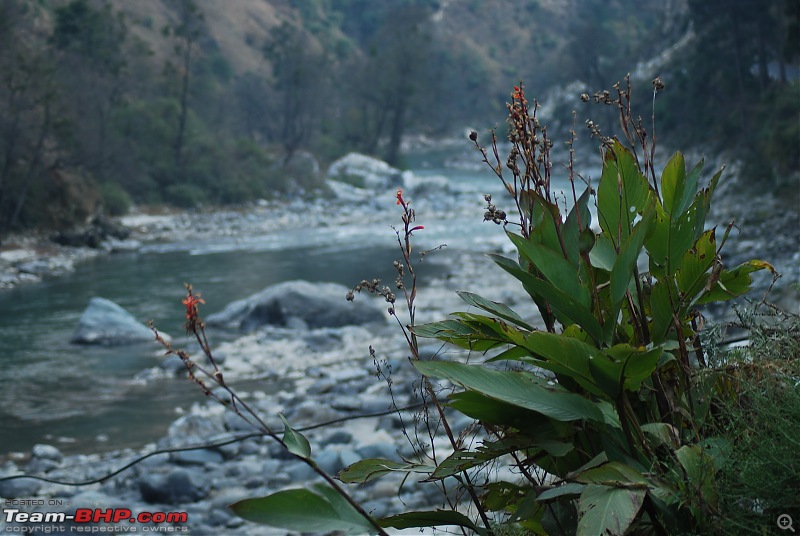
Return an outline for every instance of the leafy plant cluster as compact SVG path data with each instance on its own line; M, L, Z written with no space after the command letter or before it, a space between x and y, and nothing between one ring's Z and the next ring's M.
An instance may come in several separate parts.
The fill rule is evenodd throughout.
M385 534L385 528L458 526L464 534L679 534L728 530L742 519L793 506L759 485L764 463L786 469L786 486L796 486L790 453L795 437L773 423L791 420L796 396L796 337L788 339L789 365L759 364L755 376L739 361L722 362L701 337L701 305L728 301L749 291L753 272L775 270L765 261L752 260L728 269L722 262L722 251L731 229L706 228L706 219L722 168L702 187L703 161L688 169L681 153L674 154L658 177L654 168L655 138L631 112L630 83L603 94L618 110L623 137L606 137L594 122L586 125L601 144L603 167L596 189L587 183L578 191L581 176L573 169L572 148L566 169L572 186L572 206L565 205L551 189L552 142L520 85L508 103L509 154L502 158L495 132L487 149L473 132L470 138L510 195L511 217L488 198L485 219L502 225L517 254L512 258L490 254L497 267L517 280L542 317L539 328L506 305L467 291L458 292L469 308L444 320L419 325L415 322L417 283L412 256L412 233L422 231L410 202L398 191L404 226L396 231L401 252L396 285L409 316L401 321L395 291L366 280L355 288L383 296L408 342L411 364L420 373L425 423L432 443L438 433L451 448L445 454L420 443L413 459L363 459L339 473L340 482L362 485L398 473L441 488L449 508L374 518L358 506L341 486L323 474L327 483L240 501L230 507L245 519L298 531L336 530ZM422 359L417 338L433 338L467 351L467 360ZM284 420L283 446L319 473L308 440ZM213 363L195 305L201 301L189 291L186 324ZM480 431L472 437L454 434L447 419L454 411L473 418ZM762 443L751 429L784 438L780 452ZM237 399L232 409L257 425L266 426ZM196 382L200 370L187 354L178 352ZM765 424L752 415L767 415L769 407L782 418ZM217 366L205 376L228 389ZM791 395L785 407L773 398L778 392ZM659 78L653 81L654 97L664 86ZM441 386L454 386L444 400ZM455 484L457 501L447 490Z

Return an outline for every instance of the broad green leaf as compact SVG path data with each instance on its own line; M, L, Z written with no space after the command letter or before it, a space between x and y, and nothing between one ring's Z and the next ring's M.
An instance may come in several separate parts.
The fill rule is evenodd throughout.
M397 472L406 473L414 473L429 474L434 470L433 466L418 464L404 463L383 459L363 459L351 465L339 473L338 477L342 482L349 483L363 483L372 481L388 474Z
M620 250L619 255L615 261L611 274L611 297L614 311L618 310L618 306L627 291L630 282L645 240L650 230L655 214L652 203L643 215L641 220L634 227L632 232L624 241Z
M438 465L428 480L437 480L460 473L468 469L482 465L516 449L509 448L502 451L495 452L479 449L477 451L459 450L455 451Z
M731 270L722 270L718 280L697 300L696 304L702 304L717 301L725 301L743 295L749 291L752 281L750 274L754 272L766 269L774 275L776 272L773 266L765 261L757 260L750 260Z
M597 236L594 246L591 250L589 255L592 266L599 268L607 272L611 272L618 256L617 251L611 239L605 233Z
M530 357L531 353L530 351L523 347L517 346L513 346L509 348L494 356L487 360L487 362L501 361L502 360L516 361L526 357Z
M533 191L528 191L531 195L526 195L529 205L532 225L530 238L533 243L543 246L553 251L560 251L560 243L556 226L561 224L561 216L557 205L549 202L537 192Z
M611 487L625 487L633 489L643 489L647 487L648 481L641 472L634 468L619 462L613 461L594 468L588 469L575 477L576 481L586 484L599 484Z
M613 148L606 151L603 169L598 188L597 198L599 223L603 232L609 236L618 248L630 234L637 214L642 214L647 206L651 195L650 187L645 177L640 173L635 160L631 152L616 140Z
M448 405L467 416L480 421L491 424L509 426L519 429L523 429L535 423L534 418L540 415L530 410L522 409L509 403L504 402L473 391L464 391L450 395Z
M562 228L562 236L565 247L567 251L569 261L576 266L579 262L581 251L589 251L594 241L594 232L591 231L591 213L588 208L588 203L592 192L592 188L588 186L586 188L570 211Z
M710 210L710 200L722 174L725 168L723 165L715 174L712 178L708 187L698 192L691 206L694 213L695 225L695 240L697 240L704 231L706 218Z
M483 322L451 319L432 323L413 326L412 331L417 337L434 338L471 350L483 352L503 344L514 342L506 336L500 335L498 330L491 329ZM472 317L461 312L461 316Z
M543 359L535 361L536 365L561 375L565 375L575 380L578 384L589 392L596 395L602 395L603 391L595 383L589 367L589 361L600 353L596 347L574 338L542 331L529 334L523 345L533 354Z
M599 354L588 363L595 383L603 392L607 399L616 400L621 388L622 382L622 375L624 364L619 362L604 354Z
M687 176L686 179L683 195L676 209L677 213L681 213L688 209L697 195L698 191L698 182L704 168L704 159L701 159Z
M476 294L464 291L457 291L457 294L468 304L484 310L513 323L530 331L535 329L524 321L520 316L506 305L502 303L491 301Z
M669 277L675 273L683 256L692 246L696 239L695 235L697 214L694 205L684 212L670 216L657 202L652 234L645 240L645 246L650 256L650 271L657 276L661 276L661 273Z
M535 266L552 285L568 294L586 308L590 306L591 296L587 285L581 282L577 264L573 265L564 257L563 253L554 251L541 245L536 244L514 233L508 232L508 236L521 255Z
M680 433L675 426L667 423L659 422L653 423L646 423L641 426L642 431L647 434L656 439L658 443L666 446L672 449L677 449L680 445Z
M518 345L523 343L529 330L522 331L501 319L473 313L456 312L452 314L463 319L464 323L471 327L476 333L476 338L481 339L493 340L498 342Z
M446 526L458 526L466 528L480 535L486 534L485 529L477 526L467 517L459 512L452 510L436 510L434 511L421 511L407 512L400 514L383 518L377 521L383 527L389 527L399 529Z
M716 245L715 229L710 229L699 238L691 249L684 254L676 272L676 280L679 290L682 294L682 302L689 303L701 292L708 278L708 272L712 267L717 256Z
M698 490L702 498L712 504L716 503L717 491L714 485L714 476L716 471L715 460L706 450L697 445L685 445L679 449L675 453L678 460L683 469L679 474L685 475L686 483L691 489L690 493L697 493Z
M678 312L680 308L680 304L678 296L678 291L672 278L665 281L659 281L652 287L651 292L650 302L652 322L650 329L651 337L654 343L659 344L663 342L670 328L674 326L674 313Z
M239 516L250 521L293 531L304 532L328 532L334 530L353 532L370 532L374 529L367 519L361 516L348 504L349 510L339 508L341 503L337 502L336 507L325 497L306 489L291 489L277 492L264 497L244 499L229 506Z
M658 346L647 351L639 351L633 352L627 359L623 371L623 376L624 388L630 391L638 391L644 381L648 379L657 368L664 349Z
M664 168L661 178L661 193L663 200L663 206L665 210L670 216L681 213L680 207L683 200L687 185L684 158L680 152L676 152Z
M570 482L546 490L537 496L537 501L545 501L568 495L576 496L581 494L586 487L585 484Z
M598 320L594 316L590 309L581 304L578 300L549 283L530 274L520 269L519 265L507 258L497 255L489 255L497 264L521 282L530 295L542 298L549 303L556 317L561 322L567 326L573 323L579 324L597 343L603 340L603 331Z
M293 454L302 458L307 459L311 456L311 448L309 442L302 434L291 428L291 427L283 414L279 414L279 415L285 426L283 441L289 451Z
M621 536L625 533L637 515L643 503L646 493L646 489L624 489L592 484L587 486L579 498L579 513L578 534L593 535Z
M415 361L414 366L424 375L447 379L467 389L476 391L490 397L516 406L534 411L559 421L568 421L585 419L603 422L602 412L593 402L579 395L569 392L562 387L545 381L530 374L522 372L492 370L482 366L474 366L451 362L427 361Z

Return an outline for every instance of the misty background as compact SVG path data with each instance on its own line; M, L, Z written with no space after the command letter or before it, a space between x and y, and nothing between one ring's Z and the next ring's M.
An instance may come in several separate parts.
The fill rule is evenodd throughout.
M567 140L574 121L582 142L590 138L582 122L590 117L611 135L617 121L611 107L580 103L579 94L606 90L632 72L637 112L649 121L652 111L652 79L659 75L667 86L655 102L659 139L671 148L725 155L740 162L747 184L759 193L785 187L800 167L799 4L791 0L126 0L2 0L0 12L0 232L67 227L82 222L100 207L112 215L124 214L133 204L187 207L240 203L290 194L310 194L322 188L322 172L332 160L353 151L374 155L402 168L404 139L463 137L466 128L504 133L505 104L514 84L524 83L528 97L540 100L554 140Z

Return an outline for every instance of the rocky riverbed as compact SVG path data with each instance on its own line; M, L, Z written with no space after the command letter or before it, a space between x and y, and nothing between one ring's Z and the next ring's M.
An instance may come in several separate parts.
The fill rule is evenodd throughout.
M239 441L239 436L256 432L253 427L212 400L188 409L159 441L136 450L66 456L53 445L37 445L31 452L19 453L0 467L0 476L38 475L59 483L23 478L0 480L0 495L10 500L30 499L42 502L20 507L21 511L73 511L77 508L126 508L134 512L187 512L189 521L159 528L202 534L282 534L286 531L254 525L233 515L227 506L238 499L264 495L287 487L307 485L316 480L308 466L286 454L269 438L258 434ZM229 382L247 386L239 393L279 434L284 428L277 415L282 412L295 428L306 428L318 464L331 475L361 458L376 457L398 460L414 453L406 435L428 434L415 426L414 410L392 411L418 402L416 375L407 360L408 350L395 320L382 311L378 322L319 327L304 321L263 327L237 335L215 348ZM102 240L99 249L50 244L41 236L6 240L0 253L0 286L30 283L65 272L82 260L119 249L153 249L164 243L216 237L238 239L300 227L329 228L352 223L386 225L386 198L392 201L393 187L387 182L366 190L338 183L330 192L313 200L260 201L240 210L199 210L187 212L134 213L119 220L132 231L129 238ZM771 299L790 311L798 311L798 292L791 287L800 279L800 214L784 199L766 196L755 211L751 202L726 194L716 206L713 217L722 227L733 215L742 232L734 231L723 254L728 267L753 257L771 261L782 274ZM441 254L447 273L426 283L418 298L418 322L433 321L463 306L454 290L472 290L506 303L528 318L535 313L512 279L501 274L486 276L490 262L481 254L505 248L501 229L495 237L467 247L450 248ZM373 515L439 506L444 499L436 486L390 476L349 490ZM428 195L422 188L412 196L418 213L428 219L482 218L481 200L472 193L451 191L446 195ZM141 381L163 381L181 371L182 362L168 357L162 364L137 375ZM103 477L142 457L160 450L212 444L216 446L152 455L109 479L86 485L75 484ZM271 393L258 389L258 382L268 380L279 387ZM427 355L453 351L433 345L422 348ZM755 281L759 293L772 283L768 277ZM469 426L468 420L456 418L453 423L457 431ZM29 525L32 534L48 534L47 527ZM22 525L1 522L2 530L22 530ZM356 300L371 300L381 308L381 300L361 295ZM437 445L438 453L446 453L447 445Z

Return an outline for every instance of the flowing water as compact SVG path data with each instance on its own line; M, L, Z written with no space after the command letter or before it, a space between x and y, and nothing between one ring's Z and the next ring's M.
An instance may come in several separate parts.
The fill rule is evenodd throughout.
M268 235L206 240L201 238L169 244L148 245L138 252L97 257L80 265L73 273L0 293L0 458L13 451L28 452L35 443L54 443L66 452L87 452L139 446L162 436L181 408L204 399L197 388L185 379L134 381L135 373L157 365L161 352L155 344L113 347L78 346L69 342L83 310L93 295L113 300L143 322L149 320L181 342L183 282L191 282L208 302L202 314L214 313L233 300L243 298L267 286L287 280L331 281L351 286L364 278L394 279L390 263L399 256L388 216L386 224L373 229L355 222L341 227L306 228ZM500 191L491 173L453 169L443 164L452 151L445 150L409 155L408 164L419 175L447 175L455 191L472 193L474 211L445 221L426 213L425 233L417 233L423 247L446 242L452 247L476 248L476 237L502 234L490 224L481 224L481 191Z

